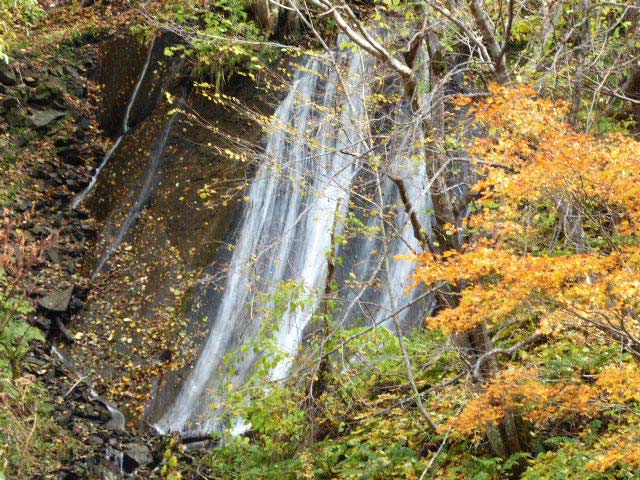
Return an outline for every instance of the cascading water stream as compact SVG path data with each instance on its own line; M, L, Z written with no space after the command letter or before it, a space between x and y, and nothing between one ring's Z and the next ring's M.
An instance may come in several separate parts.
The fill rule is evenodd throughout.
M112 146L105 155L96 169L89 183L82 192L75 197L70 204L70 208L75 209L82 203L93 189L101 172L119 147L122 141L130 130L129 122L130 118L131 110L138 96L140 89L150 65L155 43L155 36L147 53L146 60L136 84L133 90L126 108L120 134L116 139Z
M215 393L222 385L220 373L225 355L259 337L263 318L255 307L261 293L273 293L283 281L294 280L309 293L308 306L290 310L278 320L274 342L285 357L270 370L269 377L278 381L287 375L294 355L302 340L303 332L319 302L317 291L324 283L327 270L326 255L331 247L331 232L335 216L346 212L352 182L368 137L364 120L368 60L350 49L338 53L338 62L347 63L346 92L337 93L338 73L328 67L327 58L309 59L296 71L292 88L275 113L275 121L268 136L265 156L248 191L249 202L243 214L221 301L212 308L209 336L196 364L184 382L175 401L156 425L159 431L172 431L206 433L221 429L225 425L209 404L222 398ZM244 358L233 381L238 385L244 382L262 353L250 350Z
M166 147L170 132L179 112L174 112L169 118L151 152L149 162L143 184L136 200L129 210L126 217L120 226L114 238L107 246L104 252L100 257L94 270L91 276L91 280L94 280L101 271L113 253L121 244L124 240L128 232L135 222L149 200L160 163Z

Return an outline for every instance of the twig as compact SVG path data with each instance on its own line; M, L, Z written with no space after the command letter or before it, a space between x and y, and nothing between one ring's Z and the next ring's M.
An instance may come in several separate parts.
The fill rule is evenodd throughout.
M69 389L63 396L63 398L65 398L81 383L89 377L87 376L81 376L83 377L79 377L77 380Z
M473 376L477 381L482 380L481 372L482 365L496 355L500 354L505 355L512 355L522 348L536 342L541 339L545 338L545 335L537 333L507 349L499 348L495 348L481 355L478 359L473 370Z

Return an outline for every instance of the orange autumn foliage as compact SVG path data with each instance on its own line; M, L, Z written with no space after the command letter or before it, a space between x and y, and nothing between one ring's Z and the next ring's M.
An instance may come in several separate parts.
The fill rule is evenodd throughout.
M479 204L482 208L471 220L471 225L490 233L496 227L498 232L509 226L516 226L516 230L524 231L527 227L524 215L529 213L524 205L556 205L559 197L594 210L595 216L587 218L592 222L600 220L598 213L606 208L609 219L616 225L607 225L610 229L609 235L636 235L640 211L640 142L619 134L597 137L575 131L564 118L569 108L567 104L538 98L530 86L520 86L512 89L494 85L489 88L493 96L473 110L476 123L488 129L489 136L475 141L470 150L471 155L483 162L478 164L483 179L473 187L480 195Z
M637 425L630 426L632 427L622 429L618 434L604 438L598 445L598 450L604 450L604 453L597 455L595 459L591 460L587 465L590 470L602 473L619 465L625 465L636 468L640 466L640 432Z
M494 324L521 312L532 313L539 318L585 322L607 329L613 334L640 336L640 322L636 319L640 304L640 249L637 244L640 218L640 142L617 134L599 138L574 131L563 119L567 105L537 98L531 87L523 86L511 89L501 86L491 86L492 98L474 108L475 122L490 132L488 137L475 140L470 150L478 161L477 166L481 179L474 188L477 194L477 211L468 219L468 226L475 236L463 251L453 250L433 255L426 253L412 257L418 264L413 276L415 285L422 283L432 286L440 282L455 286L460 293L458 306L443 309L429 324L455 334L485 323ZM561 220L553 208L559 201L568 204L577 212L578 228L584 231L585 243L580 249L567 240L565 250L550 248L553 241L544 232L551 229L556 238L562 230ZM545 211L545 228L530 219L532 211Z
M443 285L458 299L452 306L442 308L427 324L455 335L482 325L498 328L511 322L520 323L531 334L537 331L553 341L571 329L594 334L620 344L638 362L640 353L640 142L619 134L597 136L576 131L565 119L568 105L539 98L531 86L508 87L492 85L490 98L471 108L475 123L488 134L473 141L468 150L476 160L475 209L466 222L455 230L466 229L469 242L459 250L414 255L417 266L413 275L414 287L423 283L432 288ZM521 366L506 368L473 393L472 398L454 423L458 435L475 436L489 425L497 425L510 412L517 412L535 428L541 429L573 419L590 419L617 405L640 402L640 376L636 364L624 364L599 371L594 381L587 381L578 374L565 378L546 378L540 372ZM608 454L590 466L596 471L608 468L619 460L621 449L612 444Z
M579 379L553 380L542 379L536 371L531 369L513 368L502 371L489 383L481 394L472 399L455 421L455 430L459 435L472 436L480 434L487 425L497 426L502 418L510 411L518 410L532 424L539 428L578 418L586 419L594 417L613 403L620 404L640 400L640 372L636 366L626 366L622 368L616 366L606 368L600 373L594 384L580 383Z
M421 256L413 279L430 285L442 281L461 288L459 305L455 308L445 309L428 321L432 328L441 328L452 333L459 333L485 323L494 324L510 316L524 311L534 313L563 304L585 311L607 308L610 297L607 287L611 275L616 276L623 260L619 254L605 256L581 254L562 257L519 255L503 248L491 247L484 242L479 242L464 252L450 251L435 257L427 255ZM626 301L629 292L619 292L621 301ZM597 276L598 281L590 280Z

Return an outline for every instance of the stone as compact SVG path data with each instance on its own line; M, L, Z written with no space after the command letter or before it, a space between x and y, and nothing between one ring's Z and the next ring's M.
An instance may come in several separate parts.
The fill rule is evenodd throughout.
M60 249L54 247L47 250L46 254L50 261L54 263L55 264L60 264L62 260Z
M80 77L78 70L72 66L68 65L65 65L64 67L64 71L67 75L78 78Z
M67 164L78 166L83 164L84 162L83 154L79 146L75 145L71 145L64 147L60 148L57 153L60 158Z
M89 295L90 289L89 287L80 285L76 285L74 289L74 291L73 295L82 301L86 301L87 300Z
M63 191L57 191L52 194L52 198L55 200L60 200L64 201L69 200L71 196L72 195ZM56 182L57 184L61 184L63 183L60 179L56 178Z
M70 425L72 423L73 419L73 412L70 410L65 410L64 412L54 417L55 421L61 426L66 427Z
M63 471L63 476L60 478L63 480L81 480L82 476L79 473L71 471ZM114 476L113 478L115 478L115 473ZM107 478L106 476L105 474L105 478Z
M153 460L153 458L150 449L146 445L138 444L130 444L125 446L124 456L132 460L139 466L144 466L150 464Z
M39 316L29 321L31 325L36 327L45 332L49 332L50 331L52 327L52 320L42 316Z
M66 90L65 84L60 78L50 77L44 82L38 85L30 97L30 101L34 103L43 102L49 102L55 99L61 98Z
M69 305L69 310L74 313L75 313L81 310L84 306L84 302L78 298L74 297L71 301ZM67 265L66 269L71 274L75 273L75 268L71 265Z
M45 110L38 110L34 111L30 118L33 124L37 128L41 128L47 126L56 120L66 115L65 113L60 111L51 109Z
M91 121L88 117L83 115L79 118L77 123L79 127L83 130L87 130L89 129L91 125Z
M50 104L53 100L53 96L50 90L45 86L47 85L40 84L30 96L29 101L31 104L44 105Z
M19 85L15 87L9 92L9 95L16 96L22 102L26 101L28 97L27 88L23 86Z
M91 239L96 237L97 232L96 228L92 225L88 223L84 222L82 222L80 226L82 232L87 238L91 238Z
M73 294L74 287L69 287L65 289L60 291L54 292L42 298L39 302L40 306L46 310L57 312L63 312L67 311L70 302Z
M50 68L49 67L49 72L51 76L56 77L61 77L65 74L64 73L62 65L57 65Z
M16 85L17 81L17 77L14 68L2 61L0 61L0 83L5 85L10 86Z
M80 98L86 98L88 93L88 91L86 87L86 85L76 82L70 86L68 90L73 96Z
M69 146L73 144L74 144L75 140L74 139L71 135L67 134L62 134L64 135L59 136L54 139L54 146L58 148L68 147Z
M28 142L28 140L23 135L19 134L14 138L14 146L17 148L21 148L25 146Z
M99 446L104 444L104 440L100 437L96 435L91 435L87 438L86 443L89 445Z
M74 336L66 327L60 319L56 317L55 321L55 328L53 328L53 331L61 335L68 343L72 343L75 341Z

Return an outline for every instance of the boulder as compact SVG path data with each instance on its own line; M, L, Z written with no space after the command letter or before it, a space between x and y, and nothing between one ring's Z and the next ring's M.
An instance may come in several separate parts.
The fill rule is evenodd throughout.
M47 126L56 120L66 115L64 112L52 109L47 109L45 110L38 110L34 111L30 117L31 121L36 128L41 128Z
M51 293L43 298L39 301L40 306L46 310L54 312L63 312L67 311L70 302L73 294L74 287L69 287L63 290Z
M135 462L139 466L144 466L150 464L153 460L152 454L150 450L146 445L140 444L130 444L125 446L124 455Z

